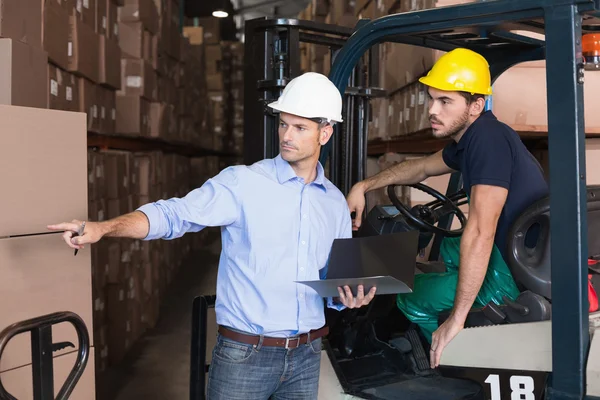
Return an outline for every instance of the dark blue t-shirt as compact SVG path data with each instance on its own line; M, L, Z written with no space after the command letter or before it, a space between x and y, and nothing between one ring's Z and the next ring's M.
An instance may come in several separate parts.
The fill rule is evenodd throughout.
M512 224L521 213L530 205L543 197L548 195L549 191L542 169L539 163L523 144L518 134L511 128L498 120L491 111L486 111L470 126L458 142L452 142L443 149L443 159L449 167L462 173L465 192L470 195L472 186L479 184L499 186L508 189L508 195L505 205L499 218L495 239L495 243L507 263L507 235Z

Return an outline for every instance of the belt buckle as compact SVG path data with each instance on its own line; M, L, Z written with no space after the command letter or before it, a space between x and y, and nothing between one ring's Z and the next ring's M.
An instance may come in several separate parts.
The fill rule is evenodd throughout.
M300 337L289 338L288 336L285 341L285 349L289 349L290 348L289 345L290 341L296 340L296 346L293 348L297 348L299 346L300 338Z

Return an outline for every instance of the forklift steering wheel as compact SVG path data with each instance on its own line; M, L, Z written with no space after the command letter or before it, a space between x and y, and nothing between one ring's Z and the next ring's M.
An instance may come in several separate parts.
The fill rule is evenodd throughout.
M437 234L447 237L456 237L462 235L466 222L466 217L454 201L430 187L420 183L411 185L403 185L420 190L434 197L436 200L427 204L421 205L417 205L411 209L405 206L398 198L395 191L395 187L400 185L389 185L387 191L391 202L406 219L409 223L423 231L431 232ZM459 229L451 230L438 227L434 225L443 216L448 214L455 214L461 225Z

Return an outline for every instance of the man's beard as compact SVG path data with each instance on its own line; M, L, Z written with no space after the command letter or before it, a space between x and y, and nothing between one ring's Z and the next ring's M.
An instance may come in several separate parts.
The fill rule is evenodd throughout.
M468 108L463 115L456 120L452 122L449 128L444 132L437 131L436 133L434 130L433 135L437 138L441 138L439 139L450 137L454 137L460 132L465 129L468 123L469 113ZM434 117L430 117L430 121L440 124L442 123Z

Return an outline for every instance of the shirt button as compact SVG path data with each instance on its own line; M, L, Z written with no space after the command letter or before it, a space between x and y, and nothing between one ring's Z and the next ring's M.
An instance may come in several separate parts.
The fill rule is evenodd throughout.
M304 245L307 243L304 241L301 242L303 246Z
M307 217L306 213L305 215L304 213L303 218L306 219Z
M301 266L300 271L304 271L304 267L302 267Z
M303 324L303 321L301 320L298 322L301 324Z
M302 298L304 297L304 294L301 293L300 295L299 293L299 297Z

